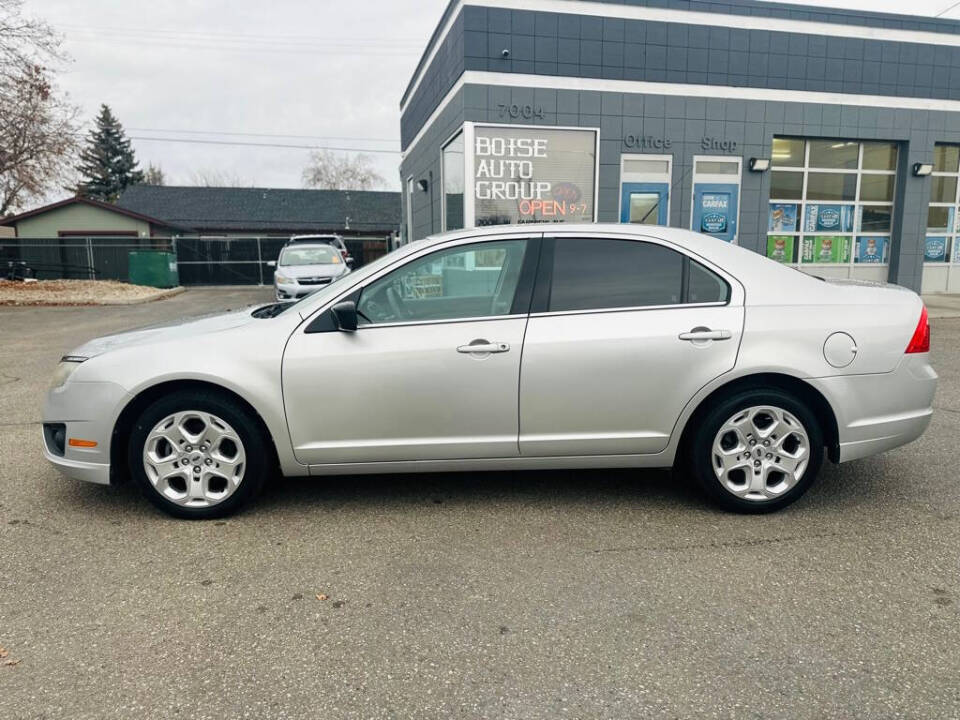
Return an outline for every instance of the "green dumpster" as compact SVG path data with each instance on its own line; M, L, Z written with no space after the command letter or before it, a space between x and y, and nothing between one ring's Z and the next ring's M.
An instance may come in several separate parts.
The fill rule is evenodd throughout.
M133 284L161 288L172 288L179 285L179 280L176 254L171 252L146 250L144 251L130 251L129 256L129 282Z

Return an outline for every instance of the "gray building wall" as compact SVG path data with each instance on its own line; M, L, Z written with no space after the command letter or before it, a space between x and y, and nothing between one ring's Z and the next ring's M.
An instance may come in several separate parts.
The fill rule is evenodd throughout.
M782 89L925 98L960 99L960 47L761 30L752 30L532 11L509 10L466 5L401 115L401 142L404 149L464 70ZM958 33L960 22L940 20L914 23L934 32ZM805 10L792 19L852 18L845 15ZM887 28L888 16L859 15L863 23ZM688 9L701 10L698 3L683 3ZM705 3L716 12L724 5ZM632 2L637 5L655 5L651 2Z
M598 212L599 222L618 222L621 155L634 153L673 154L670 226L690 227L694 155L725 155L744 158L739 221L739 245L764 253L767 231L770 173L750 173L745 164L750 157L769 158L774 135L899 142L900 152L891 249L890 281L919 289L930 187L930 178L913 177L908 169L916 162L932 162L934 142L960 143L960 113L798 103L686 97L621 93L465 85L464 90L464 119L477 122L594 127L601 128ZM542 105L546 116L538 122L500 117L498 104ZM625 145L626 135L645 135L672 140L670 150L641 150ZM736 151L704 150L700 144L704 137L735 141ZM438 146L432 152L439 158ZM426 154L421 143L420 155Z
M421 140L403 159L400 170L401 174L403 205L402 213L404 233L407 226L407 179L412 175L415 183L422 179L429 183L426 193L415 186L413 196L414 235L412 239L419 239L442 229L441 147L462 125L465 119L463 97L465 92L461 90L452 99L436 120L429 127Z
M403 178L433 174L435 189L414 196L414 239L441 230L440 147L463 121L600 128L598 221L617 222L620 187L620 158L623 153L672 153L671 226L690 227L693 155L724 155L701 147L703 137L736 142L736 149L726 154L744 158L738 235L741 245L763 253L765 249L770 173L749 173L745 162L751 157L770 158L773 136L893 141L901 145L890 253L889 280L918 290L920 286L930 180L909 174L914 162L931 162L935 142L960 143L960 113L843 105L476 85L467 84L413 148L410 143L463 70L775 89L952 100L960 98L960 48L909 43L758 30L747 30L468 6L464 7L442 49L427 71L402 116ZM622 4L773 17L957 34L960 23L755 3L747 1L623 0ZM626 146L624 139L629 134L671 139L670 151L643 150ZM500 107L514 105L542 108L540 118L512 118ZM449 54L462 46L463 64Z

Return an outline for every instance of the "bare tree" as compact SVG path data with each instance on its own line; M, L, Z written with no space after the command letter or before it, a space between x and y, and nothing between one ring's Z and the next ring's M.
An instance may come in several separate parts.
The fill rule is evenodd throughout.
M150 162L144 172L144 177L142 182L147 185L162 186L166 184L166 177L161 167Z
M369 156L361 154L351 156L341 154L328 150L311 151L309 162L303 173L303 183L307 188L350 190L371 190L384 187L386 183L385 179L373 169Z
M249 182L238 175L227 171L215 169L204 168L191 173L190 178L190 184L195 186L204 187L235 187L233 188L253 187L253 183Z
M65 60L60 48L61 38L43 21L25 18L22 14L23 0L0 0L0 215L22 207L24 203L64 185L73 174L72 162L77 146L76 109L57 90L52 80L54 66Z

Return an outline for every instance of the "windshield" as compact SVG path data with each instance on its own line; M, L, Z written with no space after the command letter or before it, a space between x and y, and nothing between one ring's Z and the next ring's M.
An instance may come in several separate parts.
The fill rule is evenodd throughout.
M281 266L325 265L330 264L340 264L342 260L339 253L335 248L328 246L318 247L289 247L284 249L281 254L278 263Z

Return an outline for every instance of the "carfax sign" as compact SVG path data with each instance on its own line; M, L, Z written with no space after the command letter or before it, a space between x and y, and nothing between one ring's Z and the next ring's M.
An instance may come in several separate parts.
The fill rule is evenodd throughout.
M738 194L739 185L730 183L696 183L694 187L694 208L692 230L708 234L730 242L736 237L736 229Z
M562 222L593 222L595 218L595 202L597 159L597 134L595 130L476 125L474 133L473 185L476 226L527 223Z

